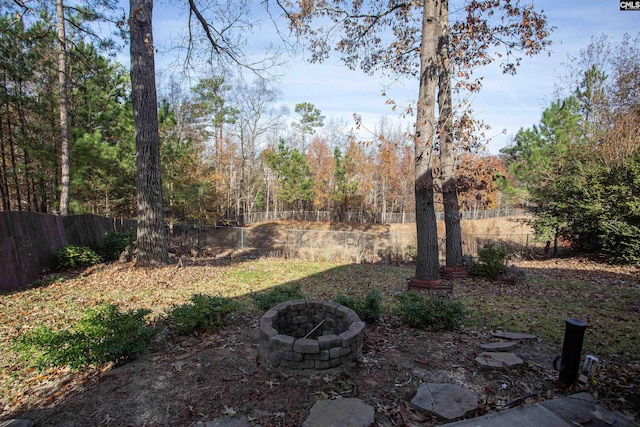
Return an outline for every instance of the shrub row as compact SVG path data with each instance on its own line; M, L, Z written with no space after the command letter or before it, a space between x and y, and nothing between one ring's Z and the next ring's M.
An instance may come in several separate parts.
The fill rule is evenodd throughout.
M145 309L131 310L122 312L117 305L110 303L99 303L85 311L80 319L69 328L57 331L41 324L14 341L14 349L21 353L25 360L30 360L33 366L39 369L47 367L66 366L77 369L85 366L110 362L121 363L146 350L153 339L162 328L148 320L151 310ZM166 321L177 334L187 335L203 331L213 332L224 323L225 319L239 308L237 303L229 298L196 293L188 303L174 306L168 313Z
M84 366L109 362L121 363L147 349L153 338L161 329L159 324L150 322L148 316L152 311L145 309L122 311L113 303L99 303L85 311L80 319L69 328L57 331L42 325L23 335L14 342L14 348L39 369L52 366L67 366L76 369ZM458 301L438 296L427 297L415 291L397 295L391 312L413 327L438 329L455 329L466 315L466 308ZM222 325L228 317L239 309L239 304L230 298L194 293L189 302L173 306L169 311L165 321L175 333L182 335L214 331ZM382 316L381 296L378 290L372 290L366 295L357 297L341 294L335 297L333 301L352 309L366 322L378 322ZM305 298L299 285L279 286L269 291L251 295L254 305L260 310L265 311L283 301Z

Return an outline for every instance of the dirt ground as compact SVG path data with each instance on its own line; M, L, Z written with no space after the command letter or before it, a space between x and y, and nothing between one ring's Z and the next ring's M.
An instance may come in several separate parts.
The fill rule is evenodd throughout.
M518 353L528 361L523 367L503 372L480 371L473 360L479 351L478 345L491 337L469 331L449 332L432 332L412 329L391 321L367 327L362 360L336 369L324 371L302 371L270 370L257 359L257 316L242 315L215 334L164 342L135 361L101 374L87 377L83 383L75 383L58 399L54 397L40 409L24 412L19 416L31 419L38 425L63 426L113 425L120 426L187 426L226 415L243 414L262 426L300 426L316 400L340 397L357 397L375 407L377 426L427 426L435 424L436 419L410 406L409 402L421 382L439 382L460 384L476 392L480 399L479 414L538 399L543 399L555 394L553 383L557 374L550 369L551 362L558 351L554 346L539 340L521 344ZM54 389L63 389L70 377L50 386Z
M258 323L261 313L241 314L215 333L185 338L163 336L142 356L120 367L107 366L98 371L88 370L80 373L61 370L55 378L28 392L42 397L40 403L27 409L14 408L10 418L27 418L42 426L189 426L226 415L246 415L251 421L264 427L301 425L316 400L343 397L357 397L376 408L376 426L432 426L439 420L409 405L421 382L459 383L478 394L480 402L477 416L551 397L562 392L555 387L557 373L551 369L553 359L562 351L557 344L538 340L521 343L515 352L527 362L519 368L496 372L479 370L474 360L480 351L479 344L492 340L487 331L461 330L454 332L433 332L410 328L389 317L374 325L367 325L362 360L332 370L299 372L269 369L258 360ZM490 230L501 226L487 219L485 224L474 224L475 230ZM309 227L308 223L286 223L287 227ZM370 231L379 232L388 226L372 225ZM264 234L271 239L273 229ZM181 274L189 274L186 267Z

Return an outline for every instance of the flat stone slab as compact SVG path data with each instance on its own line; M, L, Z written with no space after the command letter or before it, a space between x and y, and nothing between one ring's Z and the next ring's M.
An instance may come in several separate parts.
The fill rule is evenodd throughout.
M510 350L518 345L518 341L500 341L496 342L480 344L480 346L483 350L491 352L500 352Z
M519 407L471 419L460 421L446 425L450 427L537 427L541 426L552 427L573 427L578 426L603 427L638 427L635 423L621 414L610 410L596 402L588 393L581 393L557 398L529 405Z
M454 384L425 383L420 385L414 398L412 399L411 404L432 413L445 420L452 421L470 415L476 411L478 404L478 396L465 388Z
M534 335L529 334L509 332L499 331L495 331L490 334L495 337L512 340L531 340L539 338Z
M344 399L326 400L320 400L315 403L311 409L310 414L303 424L302 427L370 427L374 422L375 411L373 407L356 398L342 398Z
M32 421L28 419L11 419L4 421L0 421L0 427L32 427L33 425Z
M513 368L521 365L525 362L513 353L503 352L483 352L477 357L475 359L481 369L485 369L504 370L508 368Z
M204 423L200 422L196 423L194 427L251 427L252 425L246 416L243 416L239 418L227 416L219 418L217 418L211 421L208 421Z

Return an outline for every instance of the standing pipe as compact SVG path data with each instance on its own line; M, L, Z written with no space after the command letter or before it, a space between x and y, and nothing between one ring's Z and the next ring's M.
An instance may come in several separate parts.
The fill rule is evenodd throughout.
M559 382L567 387L576 383L579 376L580 362L584 336L587 324L579 319L567 318L565 321L565 331L562 354L555 359L553 363L554 368L559 371Z

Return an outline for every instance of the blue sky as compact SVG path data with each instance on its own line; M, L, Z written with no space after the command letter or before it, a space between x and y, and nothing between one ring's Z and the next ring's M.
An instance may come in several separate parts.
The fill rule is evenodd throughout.
M625 33L635 35L640 29L640 11L619 11L619 0L547 0L534 2L536 9L545 11L550 25L556 27L552 35L551 55L544 54L524 58L516 76L504 76L496 65L478 71L484 78L483 91L472 98L475 115L493 128L486 133L492 137L487 146L489 153L497 153L521 127L529 127L538 122L544 109L552 100L555 88L562 83L562 77L566 71L563 65L589 44L591 38L606 34L616 41L621 40ZM353 126L353 113L361 115L365 126L372 131L384 116L391 122L410 123L412 119L402 120L397 112L392 111L381 95L383 90L401 106L417 98L417 81L398 82L390 87L391 82L379 76L368 76L358 71L352 71L341 65L336 57L323 64L306 64L302 55L288 58L288 66L283 69L284 75L279 85L282 95L281 103L288 105L293 114L294 104L301 102L310 102L320 109L327 118L346 121L347 129ZM156 60L160 76L167 75L166 65L176 56L176 51L168 49L184 31L187 17L165 2L156 3L154 14L154 38L159 50ZM257 26L251 35L254 42L273 38L271 22L264 22ZM121 60L127 62L127 52L122 53ZM367 132L361 132L360 136L367 137Z

